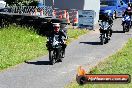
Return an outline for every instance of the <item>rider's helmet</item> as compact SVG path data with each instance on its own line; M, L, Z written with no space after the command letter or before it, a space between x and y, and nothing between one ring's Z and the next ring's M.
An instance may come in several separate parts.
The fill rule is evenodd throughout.
M110 11L106 12L105 13L105 14L103 18L104 18L104 21L106 21L111 25L113 22L113 20L110 14Z
M108 21L110 14L109 12L105 12L103 16L102 15L102 20L107 21Z
M131 8L130 7L126 8L126 9L124 13L124 15L129 15L129 11L131 11Z
M128 7L131 7L131 3L129 1L128 3Z
M132 4L128 3L128 8L127 6L126 11L129 11L127 12L131 11L131 5Z
M58 33L60 30L60 23L53 23L54 32Z

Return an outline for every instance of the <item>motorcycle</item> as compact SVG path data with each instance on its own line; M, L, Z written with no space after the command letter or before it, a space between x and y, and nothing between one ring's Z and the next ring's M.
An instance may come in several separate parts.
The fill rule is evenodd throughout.
M112 37L112 28L111 30L112 26L112 23L110 26L109 23L106 21L102 21L99 23L100 29L99 28L100 32L100 41L101 45L108 43L108 40L109 42L111 35Z
M58 40L57 38L59 38L55 36L52 38L53 37L49 37L46 45L48 49L49 53L49 60L51 65L52 63L52 65L56 63L58 61L62 62L62 59L64 55L63 56L64 52L62 48L62 43L59 41Z
M127 16L123 16L122 20L123 32L129 32L129 30L131 27L131 19L129 15L125 15Z

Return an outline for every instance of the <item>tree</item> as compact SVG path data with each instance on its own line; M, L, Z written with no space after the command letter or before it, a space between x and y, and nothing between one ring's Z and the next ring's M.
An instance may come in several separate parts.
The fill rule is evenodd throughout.
M30 5L37 6L38 0L5 0L8 5L11 6L15 6L13 5L20 6L26 6Z

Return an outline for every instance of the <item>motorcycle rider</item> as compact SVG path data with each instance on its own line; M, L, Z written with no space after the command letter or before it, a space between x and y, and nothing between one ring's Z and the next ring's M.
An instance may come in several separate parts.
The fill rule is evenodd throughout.
M49 37L51 37L51 39L53 39L55 35L60 43L61 41L62 48L63 50L62 57L66 56L65 55L65 49L67 45L66 46L66 41L68 38L66 34L63 30L60 30L60 23L53 23L53 30Z
M126 12L122 19L123 32L128 32L131 27L131 18L128 12Z
M108 33L107 36L109 40L110 38L109 37L111 37L112 33L112 28L113 22L113 18L111 17L109 12L106 12L105 14L100 17L102 18L100 18L102 22L105 22L103 21L108 22L109 26L110 26L108 30L110 33L110 35L108 37ZM101 31L101 30L100 29L100 31Z
M131 3L129 1L128 6L123 14L123 18L125 16L130 16L130 20L131 24L130 22L130 26L132 26L131 22L132 23L132 22L131 18L132 20L132 12Z

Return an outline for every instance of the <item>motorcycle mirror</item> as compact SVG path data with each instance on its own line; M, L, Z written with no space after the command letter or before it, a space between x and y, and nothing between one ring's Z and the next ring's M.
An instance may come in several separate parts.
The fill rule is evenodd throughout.
M99 26L102 20L98 20Z
M101 20L98 20L98 22L101 22Z

